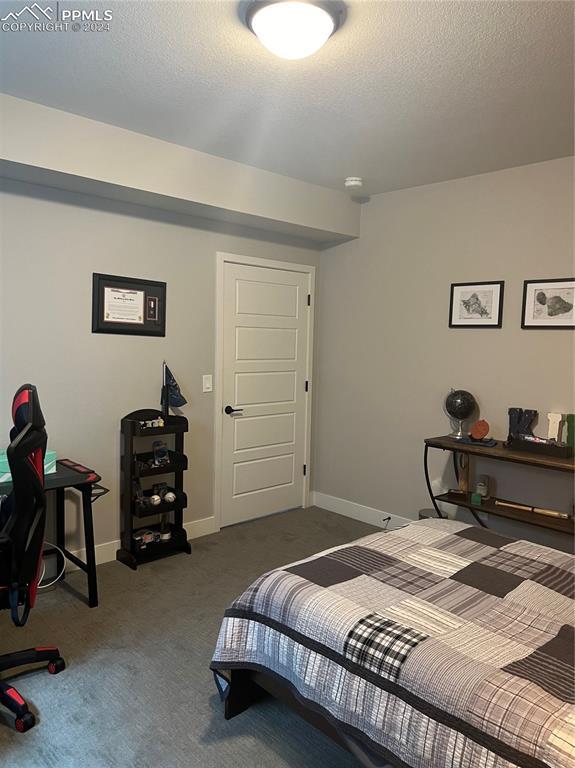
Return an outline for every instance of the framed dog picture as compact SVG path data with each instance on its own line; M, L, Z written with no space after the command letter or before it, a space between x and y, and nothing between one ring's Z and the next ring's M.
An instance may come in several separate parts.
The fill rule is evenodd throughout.
M504 281L490 281L478 283L457 283L451 284L449 323L449 328L501 328L502 324Z
M574 307L575 299L575 278L564 278L562 279L534 280L524 280L522 319L521 328L526 329L575 329L575 321Z

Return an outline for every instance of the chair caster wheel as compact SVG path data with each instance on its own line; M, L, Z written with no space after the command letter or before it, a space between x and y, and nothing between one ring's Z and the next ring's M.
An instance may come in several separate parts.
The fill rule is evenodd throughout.
M63 671L66 667L65 661L61 656L55 660L48 663L48 672L51 674L57 674Z
M36 719L34 715L30 712L26 712L22 717L16 718L15 723L15 727L18 732L23 733L28 731L36 725Z

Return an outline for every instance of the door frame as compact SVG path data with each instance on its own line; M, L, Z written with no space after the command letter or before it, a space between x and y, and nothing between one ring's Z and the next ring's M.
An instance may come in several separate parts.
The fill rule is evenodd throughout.
M223 354L224 342L224 306L223 297L225 264L230 263L309 274L309 292L312 297L308 315L306 378L309 383L306 404L304 450L304 459L307 469L303 484L302 507L309 507L310 495L310 472L313 383L312 378L313 360L315 290L315 266L256 257L251 257L219 251L216 254L216 293L214 395L214 506L213 510L215 526L218 531L222 525L223 422L223 379L224 359Z

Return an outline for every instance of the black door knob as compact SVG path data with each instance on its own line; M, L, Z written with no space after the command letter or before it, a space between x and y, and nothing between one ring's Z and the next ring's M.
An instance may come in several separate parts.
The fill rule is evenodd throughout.
M242 413L244 409L234 409L231 405L227 405L224 410L224 411L227 415L231 415L234 413Z

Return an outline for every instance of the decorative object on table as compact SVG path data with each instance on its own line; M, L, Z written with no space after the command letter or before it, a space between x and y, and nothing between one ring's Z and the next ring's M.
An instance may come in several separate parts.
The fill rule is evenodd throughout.
M164 482L154 484L152 488L145 491L142 488L140 480L138 479L134 481L134 497L137 510L139 513L150 512L151 508L173 504L178 500L177 491Z
M92 333L99 333L154 336L165 336L166 316L166 283L142 279L93 273L92 309Z
M539 280L524 280L522 317L521 328L526 329L575 329L575 315L574 311L575 295L575 278L563 278L559 279Z
M167 420L169 413L169 408L180 408L187 404L187 402L180 389L179 385L165 361L163 363L161 402L163 417Z
M571 448L575 448L575 414L567 414L565 419L567 426L567 433L566 442Z
M139 512L142 512L149 509L150 507L161 503L161 499L158 496L156 501L151 497L145 495L139 480L134 481L133 493L136 507Z
M472 425L470 430L469 435L473 440L480 441L484 440L489 434L490 427L489 423L485 420L479 419Z
M459 438L462 443L472 444L476 444L488 447L492 447L496 445L497 441L488 437L490 426L486 420L478 419L471 427L467 436Z
M504 285L504 281L490 281L478 283L451 283L449 318L449 328L501 328L502 320Z
M170 460L168 448L166 442L163 440L156 440L152 443L153 459L153 467L160 467L169 464Z
M159 530L145 529L139 529L134 532L133 537L134 546L138 552L146 550L150 544L157 544L161 542L161 534Z
M497 445L497 440L490 438L484 438L480 440L477 440L469 435L467 436L464 435L463 437L459 439L459 442L466 444L478 445L486 447L492 447Z
M464 422L471 417L477 407L476 401L473 395L469 392L465 390L454 390L452 389L446 398L445 403L445 409L450 418L457 422L458 426L450 435L450 437L460 440L465 437L463 426Z
M539 437L533 434L532 423L538 414L536 410L516 408L509 408L509 433L506 445L510 449L542 454L564 458L570 458L573 454L573 447L568 444L552 439Z
M170 528L169 517L168 513L163 513L161 517L159 532L160 536L160 541L165 543L171 540L172 533Z
M565 416L561 413L553 412L548 412L547 417L549 423L548 430L548 439L558 442L562 442L562 434Z
M476 483L475 492L483 499L489 498L490 494L490 479L488 475L483 474L479 476L479 477Z
M498 499L494 502L496 506L515 510L532 512L546 516L559 518L562 519L569 519L571 516L567 513L542 507L532 506L510 502Z
M160 499L159 503L164 502L169 504L175 502L177 497L174 489L170 487L167 483L163 482L163 483L154 484L153 489L153 495Z
M526 435L534 436L531 426L538 414L537 410L529 409L524 409L516 407L512 407L508 409L509 423L509 427L507 443L509 444L514 438Z
M164 427L164 419L160 415L160 417L140 422L140 426L143 430L160 428Z

